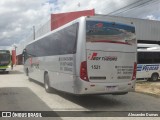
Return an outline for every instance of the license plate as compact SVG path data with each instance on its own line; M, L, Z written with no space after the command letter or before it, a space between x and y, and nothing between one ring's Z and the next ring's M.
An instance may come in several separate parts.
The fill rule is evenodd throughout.
M106 91L117 91L117 89L118 91L117 86L106 86L105 90L106 88Z

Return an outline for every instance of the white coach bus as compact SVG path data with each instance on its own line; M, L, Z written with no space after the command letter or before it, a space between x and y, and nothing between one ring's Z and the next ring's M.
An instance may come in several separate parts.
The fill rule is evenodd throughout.
M44 83L45 91L50 92L52 87L57 90L66 92L78 95L89 94L115 94L122 95L135 90L136 71L137 63L136 65L137 47L137 42L135 36L135 28L132 24L128 25L105 20L105 17L98 17L94 16L92 17L82 17L71 22L57 29L52 31L44 36L32 42L27 45L24 51L25 62L24 67L26 73L29 77L42 83Z
M147 79L153 81L157 81L159 79L160 75L160 46L156 44L154 45L153 43L152 45L148 44L147 46L147 44L142 46L144 47L142 49L141 45L138 45L139 47L137 55L138 59L137 70L137 79Z

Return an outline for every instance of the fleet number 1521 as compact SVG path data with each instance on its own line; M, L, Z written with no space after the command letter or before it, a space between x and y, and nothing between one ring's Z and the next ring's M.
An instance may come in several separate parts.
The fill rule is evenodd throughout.
M100 65L92 65L91 68L94 69L100 69Z

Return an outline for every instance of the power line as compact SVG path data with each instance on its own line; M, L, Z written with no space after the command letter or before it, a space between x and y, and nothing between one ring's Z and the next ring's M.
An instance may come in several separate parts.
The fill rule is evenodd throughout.
M158 20L158 14L157 14L160 9L159 10L160 0L156 0L158 1L155 1L150 4L145 5L144 7L140 7L135 10L131 10L128 12L126 12L119 15L123 16L127 15L128 17L131 16L135 16L135 14L137 18L140 17L144 19L150 19L146 17L149 16L150 16L150 15L154 17L154 19L152 19L152 20L156 19L154 20ZM129 16L126 14L130 12ZM140 12L138 15L137 12Z
M119 12L117 15L128 11L135 10L133 9L138 8L149 5L155 2L157 2L157 0L154 0L147 2L143 4L140 4L134 7L130 8L129 9L122 12ZM159 1L158 0L158 2L159 2Z
M137 1L126 6L118 9L109 13L108 14L108 15L113 14L116 12L124 9L137 3L142 2L141 0L140 0L138 1Z
M124 7L109 13L106 15L115 15L120 14L125 12L136 8L142 6L150 4L155 2L159 0L146 0L148 1L144 0L142 1L137 1Z

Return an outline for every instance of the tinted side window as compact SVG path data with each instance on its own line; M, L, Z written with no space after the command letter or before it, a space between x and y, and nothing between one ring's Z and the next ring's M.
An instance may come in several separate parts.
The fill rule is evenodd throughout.
M152 57L152 53L150 52L138 52L138 63L141 64L151 64L153 62Z
M68 54L72 54L76 53L77 36L78 27L78 23L74 24L61 30L51 34L51 35L45 37L27 46L28 52L34 54L32 55L38 57L40 56L44 56L59 55Z
M160 52L154 52L153 54L152 52L153 63L160 63Z
M138 63L141 64L149 64L160 63L160 52L138 52Z
M34 48L34 43L31 44L26 47L26 53L28 59L29 56L36 57L35 51Z

